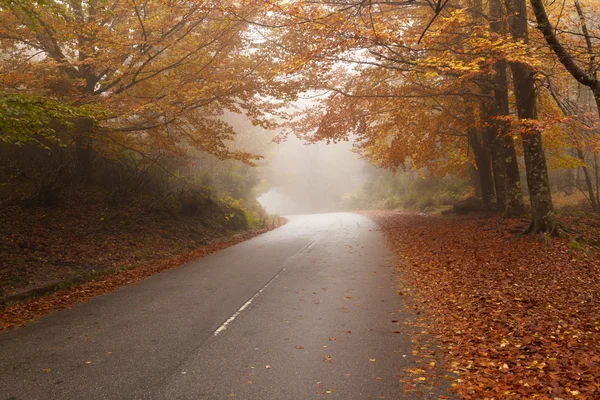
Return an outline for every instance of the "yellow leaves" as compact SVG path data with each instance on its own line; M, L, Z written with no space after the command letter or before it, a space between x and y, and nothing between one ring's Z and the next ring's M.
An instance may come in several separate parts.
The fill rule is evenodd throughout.
M459 73L461 74L473 72L481 72L481 65L486 60L483 58L477 58L469 60L463 60L446 56L445 57L439 56L432 56L419 61L420 66L426 69L435 69L430 73L435 73L439 72L440 74L447 73Z
M61 87L62 95L82 104L101 104L109 116L104 123L104 128L113 134L112 139L142 152L163 150L165 154L174 154L185 143L223 158L234 158L249 161L249 155L228 151L225 141L232 137L230 127L213 125L203 130L225 108L234 109L241 104L255 107L253 118L261 115L256 96L263 88L261 62L240 51L246 26L232 13L250 5L178 0L169 1L151 0L145 3L143 14L133 2L117 2L112 6L100 1L96 6L97 18L86 15L87 9L79 15L59 2L43 2L38 5L40 21L33 21L28 14L15 9L0 11L8 28L19 38L16 43L27 41L46 55L30 60L27 52L10 54L14 59L2 58L0 67L17 61L29 74L43 78L27 79L22 88L31 92L46 91L48 87ZM96 151L114 159L114 143L95 142ZM54 36L51 41L38 30L39 22L49 26Z
M426 371L420 368L413 368L408 370L408 372L411 374L424 374Z

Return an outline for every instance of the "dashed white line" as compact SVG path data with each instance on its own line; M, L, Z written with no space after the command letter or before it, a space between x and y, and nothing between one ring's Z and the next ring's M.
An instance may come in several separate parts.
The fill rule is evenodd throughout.
M212 336L218 336L221 332L225 331L232 322L264 291L280 276L288 269L284 267L270 280L257 292L228 319L220 326L215 331ZM284 265L290 262L298 256L312 249L318 240L314 240L305 247L298 253L291 257Z
M286 270L284 267L279 273L274 276L271 280L256 293L243 305L228 319L215 331L213 335L215 336L219 335L222 331L226 330L229 324L234 321L236 317L248 307L262 292Z

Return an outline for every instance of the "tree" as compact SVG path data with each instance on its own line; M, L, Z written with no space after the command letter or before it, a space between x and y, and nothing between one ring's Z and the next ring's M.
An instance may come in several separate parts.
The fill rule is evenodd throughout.
M581 58L588 58L584 61L588 64L587 70L581 67L577 59L577 55L568 50L561 42L556 32L557 30L549 20L544 4L542 0L530 0L540 32L543 34L544 38L550 47L564 67L571 75L575 79L583 85L589 87L592 91L600 115L600 81L598 78L598 70L600 66L598 62L598 55L592 42L596 38L590 33L583 10L578 0L572 0L580 21L581 33L574 36L580 36L584 42L583 46L579 44L586 50L577 52Z
M139 3L101 0L36 1L22 0L1 0L0 5L0 46L3 56L0 62L4 90L9 93L40 96L76 107L93 106L104 110L104 118L97 124L86 115L72 115L68 136L88 181L93 179L92 166L97 157L109 158L123 148L144 155L160 153L171 154L181 153L183 143L215 155L221 159L230 158L251 162L254 157L245 151L231 150L226 144L236 132L220 118L224 109L238 112L245 108L258 124L263 114L256 95L261 92L265 77L259 63L247 50L246 24L234 15L252 13L252 8L238 9L229 2L214 1L150 0Z
M523 143L523 148L526 167L526 172L532 215L532 221L527 231L532 233L545 232L557 232L558 226L553 215L553 206L545 155L543 148L541 132L533 122L537 119L535 77L535 72L531 66L518 60L510 64L512 70L517 113L525 128L521 136ZM529 38L528 34L526 5L524 0L507 0L507 7L509 11L509 22L510 32L515 41L520 41L528 45Z
M510 115L509 102L507 67L506 60L502 58L495 61L492 84L494 95L493 105L491 114L493 119L490 128L496 135L493 148L494 175L496 179L496 192L500 193L504 188L504 196L498 196L498 203L502 205L501 209L506 216L517 216L524 212L523 200L520 179L520 175L514 141L509 131L509 126L504 118ZM505 14L503 6L500 0L489 0L490 31L494 37L500 38L507 32L503 22Z
M356 141L358 151L376 164L392 169L404 166L409 158L414 166L435 168L441 173L466 166L464 150L471 143L482 183L484 204L490 209L495 208L496 194L511 192L510 204L505 205L505 196L499 201L513 213L521 209L520 180L512 136L507 134L507 123L500 118L508 113L506 73L488 60L503 60L511 50L509 41L499 35L490 35L488 22L481 17L483 10L480 3L473 7L455 3L442 14L443 3L430 10L421 3L376 3L352 2L319 4L296 1L273 7L273 12L281 17L261 20L260 25L274 27L267 35L269 48L278 47L283 70L287 70L298 90L316 90L323 94L321 104L305 113L306 117L293 125L293 131L310 140L345 140L351 137ZM496 153L494 166L497 171L492 171L492 153ZM494 175L497 179L497 192L494 187ZM504 105L495 103L504 100Z

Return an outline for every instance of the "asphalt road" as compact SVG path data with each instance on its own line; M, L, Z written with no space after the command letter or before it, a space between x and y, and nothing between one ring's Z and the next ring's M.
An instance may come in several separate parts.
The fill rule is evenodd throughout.
M402 310L393 273L393 257L376 225L366 217L347 213L292 216L285 226L207 257L67 310L58 312L25 327L0 334L0 399L289 399L390 399L437 398L442 389L433 394L405 393L398 377L402 369L414 367L408 328L401 322L412 317Z

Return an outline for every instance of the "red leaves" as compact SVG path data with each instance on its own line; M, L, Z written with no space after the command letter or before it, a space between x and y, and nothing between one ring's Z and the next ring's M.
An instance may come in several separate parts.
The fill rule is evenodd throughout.
M456 391L465 398L565 398L591 399L600 397L600 355L597 344L600 339L600 257L571 250L567 240L554 240L545 246L532 237L518 239L507 231L513 223L493 219L425 217L403 213L377 212L371 214L387 234L400 262L398 266L403 277L416 291L416 300L421 303L419 308L425 310L431 323L430 332L438 337L446 355L447 367L458 375Z

